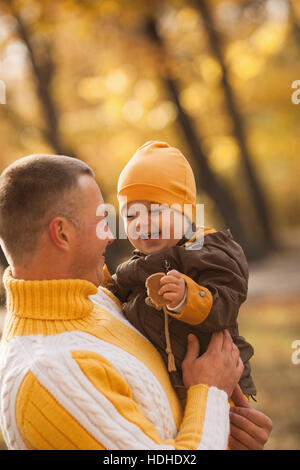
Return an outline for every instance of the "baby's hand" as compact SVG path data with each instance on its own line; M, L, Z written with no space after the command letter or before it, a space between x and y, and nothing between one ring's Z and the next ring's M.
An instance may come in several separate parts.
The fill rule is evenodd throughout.
M170 300L170 303L168 305L169 308L174 308L179 305L183 298L185 293L185 282L180 273L176 270L170 270L167 275L161 278L160 282L162 286L158 293L163 296L165 300Z

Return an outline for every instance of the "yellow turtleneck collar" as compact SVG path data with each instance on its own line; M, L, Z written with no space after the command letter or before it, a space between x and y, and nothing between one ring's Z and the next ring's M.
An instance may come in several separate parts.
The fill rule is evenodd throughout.
M8 267L5 271L3 278L7 296L7 309L9 313L18 317L39 320L74 320L83 318L91 312L93 308L93 303L87 296L97 294L97 288L89 281L79 279L28 281L16 279L12 277L11 267Z

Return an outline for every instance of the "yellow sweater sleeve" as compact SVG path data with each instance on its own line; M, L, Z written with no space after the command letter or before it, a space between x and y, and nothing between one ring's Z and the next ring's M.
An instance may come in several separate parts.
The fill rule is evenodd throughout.
M185 281L187 289L187 293L186 304L180 313L173 313L168 310L166 310L169 315L179 320L192 325L196 325L202 323L206 319L210 312L212 306L213 300L211 292L206 288L200 285L199 285L188 276L181 274Z
M117 450L140 449L187 449L208 448L216 446L226 448L228 433L229 419L226 394L217 389L202 384L189 388L185 413L177 435L172 439L163 441L155 427L136 404L131 389L127 383L106 359L93 352L87 351L73 351L72 356L78 378L78 367L82 373L82 388L72 390L72 377L66 391L59 388L59 381L52 375L48 386L42 385L30 370L25 377L18 392L16 407L16 420L19 431L28 449L54 449L58 450L67 449L102 449Z

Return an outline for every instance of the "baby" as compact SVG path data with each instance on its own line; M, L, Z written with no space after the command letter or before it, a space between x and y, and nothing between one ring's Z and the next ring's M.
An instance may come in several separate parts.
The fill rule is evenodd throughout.
M213 332L228 329L244 363L244 370L239 383L244 394L255 395L256 391L251 375L249 360L253 354L253 348L243 337L239 336L237 318L240 305L246 300L248 284L248 268L246 259L242 249L234 240L229 230L221 231L203 227L196 231L194 222L196 202L196 187L193 172L188 162L180 151L162 142L148 142L135 153L123 170L118 180L118 197L120 208L128 238L135 249L131 258L118 266L115 274L111 276L106 272L103 285L110 289L120 300L123 304L124 315L138 330L148 338L161 354L169 370L171 381L180 398L184 399L185 393L181 372L181 364L185 356L188 334L193 333L199 338L201 355L205 352ZM150 299L146 287L149 283L148 277L156 273L162 273L156 297L164 301L160 304Z

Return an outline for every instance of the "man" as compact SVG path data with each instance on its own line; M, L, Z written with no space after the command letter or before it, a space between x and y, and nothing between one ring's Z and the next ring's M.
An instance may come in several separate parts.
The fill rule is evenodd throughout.
M206 353L198 359L198 345L195 337L189 337L187 352L183 365L183 379L188 391L187 403L184 416L160 356L150 343L124 319L117 299L101 287L105 248L114 240L108 227L105 240L97 237L96 228L102 217L97 217L97 207L104 202L91 169L81 161L69 157L40 155L27 157L14 163L3 172L0 179L0 234L1 244L10 265L3 276L7 295L7 312L0 357L1 428L9 449L105 449L116 450L141 449L227 449L229 433L229 411L228 398L232 396L240 406L232 412L232 435L229 441L231 448L262 448L270 431L270 420L243 403L237 384L243 368L237 349L226 331L215 334Z

